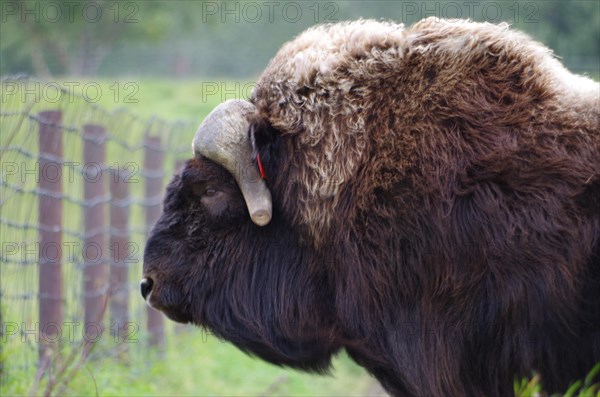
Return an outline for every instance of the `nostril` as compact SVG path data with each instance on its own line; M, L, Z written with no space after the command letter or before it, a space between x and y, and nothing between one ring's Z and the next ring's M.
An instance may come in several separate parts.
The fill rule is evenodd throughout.
M143 278L140 282L140 286L141 294L144 299L149 295L153 287L153 280L150 278Z

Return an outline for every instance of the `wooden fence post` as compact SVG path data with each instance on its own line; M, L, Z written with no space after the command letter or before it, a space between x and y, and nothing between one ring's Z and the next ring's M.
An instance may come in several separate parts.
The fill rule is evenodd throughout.
M129 328L129 311L128 307L129 295L129 279L128 275L129 267L128 252L134 252L129 232L129 186L125 176L121 172L121 167L111 172L110 190L111 194L110 219L110 248L111 258L109 286L110 302L110 315L111 329L115 334L114 340L119 342L118 353L122 358L126 351L126 344L123 344L128 334Z
M62 249L62 159L63 155L62 136L62 111L44 111L39 114L39 212L39 283L38 287L39 295L39 323L40 335L38 376L42 375L50 366L52 357L58 352L58 345L64 320L63 309L64 297L61 265Z
M162 187L164 156L164 151L161 147L161 141L159 136L145 136L145 149L144 168L146 209L146 230L148 235L151 229L159 218L161 213L163 191L162 193ZM164 317L160 312L148 306L147 311L147 328L150 336L149 343L152 346L158 346L161 350L164 346Z
M88 124L83 126L84 146L84 165L83 169L85 210L84 215L84 225L85 233L83 251L84 266L83 275L84 317L84 335L86 348L83 353L86 355L105 330L102 324L103 315L106 309L107 298L106 259L104 205L106 201L105 192L105 128L99 125Z
M181 159L177 159L175 162L175 165L174 174L178 174L184 167L185 165L185 161Z

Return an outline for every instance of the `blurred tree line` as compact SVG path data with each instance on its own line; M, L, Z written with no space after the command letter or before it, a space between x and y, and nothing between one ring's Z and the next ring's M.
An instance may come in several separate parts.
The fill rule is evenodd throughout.
M564 1L371 1L367 0L327 1L236 1L187 1L43 0L0 0L0 74L28 73L45 78L52 76L134 76L223 77L250 78L257 76L281 45L309 26L320 23L360 18L384 19L409 24L428 16L447 18L468 18L478 21L498 22L505 21L517 28L525 31L554 50L571 70L600 77L600 2L592 0Z

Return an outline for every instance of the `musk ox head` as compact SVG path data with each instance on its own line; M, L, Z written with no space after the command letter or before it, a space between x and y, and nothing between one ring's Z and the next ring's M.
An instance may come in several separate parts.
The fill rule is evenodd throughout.
M332 289L325 270L307 248L303 247L287 219L279 211L277 195L273 201L251 158L251 150L247 135L248 124L247 117L254 106L247 102L231 101L220 106L208 116L199 129L193 143L196 155L169 184L164 202L164 211L147 243L144 258L144 278L141 284L142 294L150 305L160 310L173 320L208 327L219 336L231 341L243 350L276 364L296 367L311 371L323 371L327 369L332 354L339 349L333 320Z

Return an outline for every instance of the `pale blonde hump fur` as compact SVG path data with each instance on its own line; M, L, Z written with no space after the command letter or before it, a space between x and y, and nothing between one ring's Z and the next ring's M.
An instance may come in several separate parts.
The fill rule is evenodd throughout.
M504 53L528 67L522 78L531 80L553 97L562 98L560 106L589 111L590 106L598 106L599 85L588 78L571 74L552 55L551 51L522 33L510 30L508 25L444 20L428 18L407 28L400 24L367 20L324 25L313 27L284 45L265 69L252 96L259 113L280 131L291 155L288 160L301 187L297 199L299 212L295 213L295 221L307 226L317 246L330 232L331 219L340 203L340 196L349 183L363 184L369 181L358 181L360 169L382 166L377 157L393 155L397 172L400 176L419 148L404 141L403 134L411 125L400 125L402 111L398 104L407 104L414 109L421 106L422 94L432 95L431 90L426 92L427 80L416 61L440 66L435 70L437 82L449 81L447 92L444 84L437 85L435 93L438 97L454 95L451 82L471 79L470 70L489 57L499 57ZM405 73L416 73L409 86L395 86ZM379 148L385 139L396 153L381 153ZM404 64L409 57L413 63L408 69ZM393 124L392 115L397 123L389 129L380 127ZM474 76L473 85L482 84ZM349 220L356 214L347 214ZM597 117L596 113L587 116Z

